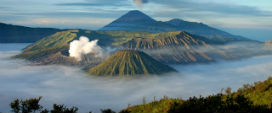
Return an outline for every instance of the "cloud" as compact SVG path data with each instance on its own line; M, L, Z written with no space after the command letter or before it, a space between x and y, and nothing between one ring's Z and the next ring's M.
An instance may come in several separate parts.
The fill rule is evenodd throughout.
M85 3L81 2L83 3L59 3L55 5L60 6L93 6L102 5L104 4L90 3Z
M138 7L142 7L142 5L148 3L148 0L133 0L133 1Z
M104 6L102 7L109 6L115 6L119 7L122 6L129 5L127 1L128 0L119 0L109 1L93 0L86 0L83 2L74 2L62 3L58 3L54 5L61 6L80 6L84 7L85 6L89 7L94 6ZM143 0L145 1L147 0Z
M181 97L185 99L191 96L207 95L217 93L223 88L230 87L235 90L246 83L252 83L259 80L264 80L271 75L272 71L270 67L272 67L272 56L266 56L256 57L239 61L226 61L210 64L186 65L178 65L172 66L176 69L181 72L176 74L171 74L134 79L119 79L101 78L88 75L79 68L77 67L72 67L52 65L44 66L37 66L29 65L29 62L22 60L15 60L9 59L9 57L19 53L21 51L13 51L20 49L15 45L5 45L1 44L0 53L0 106L1 112L10 112L9 103L16 98L28 98L42 96L41 104L46 108L50 108L53 103L62 104L79 107L79 112L90 112L88 111L98 112L102 108L111 108L117 111L125 107L129 104L133 105L142 103L142 98L145 96L148 102L153 100L154 95L158 99L166 95L170 97Z
M162 5L165 7L167 7L173 9L173 8L178 10L182 12L204 12L208 13L209 12L223 14L239 15L250 16L272 16L272 15L271 11L269 11L261 10L261 9L257 7L244 5L240 5L228 3L209 2L200 2L184 0L172 0L171 2L163 0L150 1L150 3L153 3Z
M256 40L263 41L263 42L267 40L271 40L271 37L272 29L249 29L250 28L244 29L245 28L241 29L237 29L229 28L231 29L225 28L223 30L233 34L240 35L242 35L249 38ZM272 28L272 26L270 27L271 28Z
M10 23L18 25L22 25L34 27L42 27L40 26L47 27L54 27L66 29L79 29L77 28L86 29L94 29L94 30L99 28L103 26L103 24L108 23L109 23L114 20L113 19L107 18L100 18L84 17L76 19L79 21L74 21L73 19L75 18L65 18L61 17L63 18L36 18L22 19L16 20L2 21L5 22Z
M231 60L229 59L235 60L243 58L249 58L251 57L272 54L272 51L270 51L266 50L264 45L263 43L255 42L232 42L232 43L220 45L214 44L208 46L210 47L204 46L194 46L189 49L188 49L183 46L176 46L175 48L171 47L167 47L155 49L145 49L141 50L153 57L162 62L171 63L176 62L176 58L172 56L181 56L185 57L182 59L178 59L179 62L186 61L187 57L191 57L186 55L187 51L191 54L195 54L192 56L197 59L196 61L200 62L204 59L208 59L214 61L227 60ZM201 57L198 57L198 54L201 54Z
M0 9L7 9L7 7L4 7L0 6Z
M76 60L81 61L81 60L84 54L85 55L90 54L94 54L95 57L102 57L103 55L103 51L101 47L97 44L98 40L94 40L90 41L88 37L82 36L78 39L80 40L74 40L70 43L69 56L72 57L76 58Z
M262 5L249 5L243 2L237 1L233 2L229 2L209 0L163 0L148 0L148 4L144 4L147 6L140 9L144 11L150 15L155 18L162 18L167 19L176 18L180 18L185 20L201 22L217 27L239 28L243 27L243 28L247 27L254 28L271 29L271 9L262 7ZM110 22L100 23L99 24L94 26L89 24L87 25L81 24L84 22L91 22L92 20L88 21L84 18L95 18L99 20L107 18L113 20L119 17L128 11L138 9L133 4L135 0L110 0L106 1L98 0L84 0L77 2L71 0L65 1L47 1L46 3L41 1L28 0L27 2L19 3L14 3L9 0L5 0L1 3L0 7L8 7L4 10L0 10L0 21L9 23L22 22L26 20L38 19L50 18L51 19L61 19L65 18L65 20L73 21L73 25L68 23L56 25L57 24L44 24L38 25L35 23L30 26L49 27L54 27L63 28L67 27L76 26L91 29L97 29L109 23ZM142 4L146 3L146 0L137 0L137 4ZM252 3L259 3L259 1L249 1ZM81 21L74 21L75 20L74 16ZM29 7L30 5L33 6L34 5L39 7ZM265 2L261 3L265 5ZM16 5L9 5L14 4Z

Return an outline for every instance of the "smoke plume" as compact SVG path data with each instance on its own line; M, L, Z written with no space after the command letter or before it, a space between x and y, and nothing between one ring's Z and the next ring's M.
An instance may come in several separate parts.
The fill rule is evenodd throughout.
M134 3L139 7L143 6L141 5L149 2L147 1L149 0L133 0Z
M80 40L75 40L70 43L70 47L69 52L70 57L72 57L76 58L76 60L80 61L82 57L82 55L91 54L91 53L95 55L95 57L102 57L103 55L102 48L97 44L98 40L89 41L88 37L82 36L78 39Z

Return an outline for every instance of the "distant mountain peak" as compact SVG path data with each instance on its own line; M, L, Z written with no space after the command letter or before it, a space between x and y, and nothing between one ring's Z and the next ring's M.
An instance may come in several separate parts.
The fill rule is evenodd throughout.
M172 19L168 21L167 22L167 23L177 26L182 26L186 25L191 26L193 25L204 26L208 27L209 26L202 23L196 22L191 22L180 19L175 18L173 19Z
M127 23L145 23L156 22L156 21L144 13L138 10L133 10L131 11L130 11L125 14L113 22L111 23L122 23L126 24Z
M192 22L176 18L168 21L163 22L161 21L157 21L150 17L144 13L138 10L133 10L128 12L127 13L116 20L107 25L100 29L100 30L104 30L109 31L109 30L114 31L128 31L149 32L154 32L152 33L164 32L185 31L191 34L202 36L211 39L226 41L226 40L230 41L237 40L243 41L241 40L248 41L249 39L239 36L233 35L231 34L216 28L214 28L210 26L200 22Z
M185 21L183 19L173 18L175 19L171 19L170 21Z
M144 14L144 13L138 10L132 10L128 12L126 13L128 14Z

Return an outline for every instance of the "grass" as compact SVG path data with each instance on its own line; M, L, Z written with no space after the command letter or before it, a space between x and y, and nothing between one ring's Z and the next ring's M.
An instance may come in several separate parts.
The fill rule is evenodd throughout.
M124 76L129 75L134 76L132 75L137 75L146 74L144 75L151 74L162 74L167 72L171 72L175 71L175 70L168 66L160 63L152 58L146 54L142 52L138 51L130 50L122 50L118 52L117 52L103 62L97 66L93 67L92 68L87 70L89 72L88 73L101 76L106 76L104 75L111 76Z

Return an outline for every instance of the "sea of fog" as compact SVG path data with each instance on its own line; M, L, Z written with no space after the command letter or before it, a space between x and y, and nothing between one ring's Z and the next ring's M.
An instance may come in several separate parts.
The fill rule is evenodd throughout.
M235 90L247 82L251 84L257 81L262 81L272 75L272 56L262 56L236 61L221 61L217 63L208 64L182 65L178 65L172 66L180 72L176 74L169 74L160 76L134 79L119 79L99 78L85 74L80 68L54 65L48 66L34 66L29 62L22 60L18 60L10 59L10 57L19 53L20 53L21 49L29 44L0 44L0 112L10 112L9 103L13 100L18 98L21 99L42 96L41 104L50 110L53 103L68 105L68 107L75 106L79 107L79 112L86 112L90 111L97 112L101 109L110 108L117 111L130 105L141 104L144 96L147 101L152 101L155 95L157 100L165 96L174 98L177 97L186 99L191 96L204 96L217 93L223 88L229 87Z

